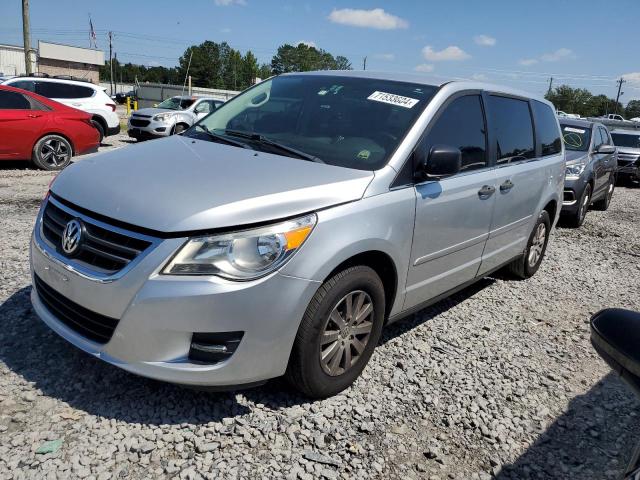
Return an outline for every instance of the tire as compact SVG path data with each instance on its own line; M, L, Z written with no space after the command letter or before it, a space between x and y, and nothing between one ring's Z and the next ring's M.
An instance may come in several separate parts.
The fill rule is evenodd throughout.
M540 266L545 255L551 229L551 220L547 211L543 209L538 219L529 238L526 249L523 255L515 260L506 267L510 273L520 279L526 279L531 277L536 273ZM542 239L540 236L540 232L544 235Z
M69 164L73 155L73 150L69 141L63 137L55 134L45 135L45 136L38 140L34 146L32 153L32 163L38 168L43 170L52 171L61 170Z
M593 208L600 211L605 211L609 208L611 201L615 188L616 180L614 175L612 175L609 180L606 193L603 198L593 203Z
M577 211L572 214L565 217L563 223L567 226L571 228L578 228L582 226L585 220L591 201L592 189L591 184L587 184L579 200L579 207Z
M350 386L360 374L368 362L380 338L385 316L385 297L383 283L373 269L365 266L354 266L341 271L326 281L317 291L306 310L295 339L285 377L292 386L307 396L313 398L324 398L334 395ZM365 316L359 319L347 310L350 303L352 313L354 305ZM356 326L361 333L355 333ZM370 305L371 311L365 313ZM339 323L344 324L341 329Z
M99 144L101 144L104 138L105 134L105 130L102 124L98 120L92 119L91 122L98 132L99 134Z
M182 124L176 124L173 128L171 132L171 135L182 133L184 131L188 128L186 125Z

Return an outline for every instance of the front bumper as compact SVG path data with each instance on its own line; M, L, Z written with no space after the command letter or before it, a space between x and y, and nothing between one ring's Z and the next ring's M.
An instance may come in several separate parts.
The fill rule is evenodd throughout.
M587 179L581 177L577 179L565 179L563 202L561 210L561 214L573 214L579 209L580 205L579 201L583 194L587 183Z
M128 120L127 127L128 133L130 137L139 138L146 138L165 137L171 135L175 122L167 121L155 121L152 117L146 118L138 118L132 117Z
M38 220L31 244L31 270L34 281L31 298L35 312L50 328L72 344L90 354L130 372L162 381L199 386L234 386L259 382L282 375L286 369L291 349L301 318L319 283L276 273L252 282L233 282L214 277L183 277L162 275L158 273L168 258L186 239L165 239L122 277L109 281L95 280L71 269L47 251L50 247L40 238ZM119 320L110 341L103 344L90 340L58 318L42 299L35 284L35 275L63 298L94 312ZM237 349L230 358L215 364L205 364L188 359L194 332L245 332Z

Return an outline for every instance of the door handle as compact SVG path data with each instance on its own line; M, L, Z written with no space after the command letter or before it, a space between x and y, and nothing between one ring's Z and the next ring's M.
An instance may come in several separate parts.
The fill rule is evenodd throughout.
M501 184L500 187L500 191L503 192L507 192L511 190L514 186L513 182L510 181L512 180L507 180Z
M478 191L478 195L482 198L486 198L492 195L495 191L495 187L489 185L485 185Z
M41 117L41 114L28 114L27 117L30 118L37 118Z

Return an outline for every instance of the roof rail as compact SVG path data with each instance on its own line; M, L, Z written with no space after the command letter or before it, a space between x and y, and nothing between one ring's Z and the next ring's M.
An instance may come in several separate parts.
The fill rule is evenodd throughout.
M33 72L35 73L30 73L24 76L33 77L38 77L45 78L49 78L49 74L45 73L37 72Z
M77 77L70 75L55 75L50 78L69 80L77 81L81 82L92 83L91 80L84 78Z

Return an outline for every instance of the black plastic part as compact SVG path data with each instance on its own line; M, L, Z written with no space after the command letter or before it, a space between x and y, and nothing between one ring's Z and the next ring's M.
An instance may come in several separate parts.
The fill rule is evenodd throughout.
M460 148L439 144L433 146L430 151L425 163L419 167L427 178L439 178L454 175L460 172L462 165L462 154Z
M222 362L229 359L236 350L244 334L244 331L234 331L230 332L197 332L193 333L189 355L189 360L197 363L214 364ZM207 350L220 348L220 351L209 351Z

